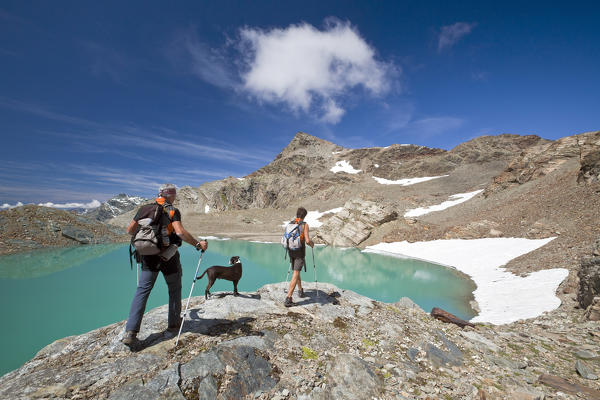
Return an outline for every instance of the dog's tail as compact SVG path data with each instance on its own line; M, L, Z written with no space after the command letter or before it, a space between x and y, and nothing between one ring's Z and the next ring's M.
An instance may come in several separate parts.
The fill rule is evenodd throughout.
M201 279L207 272L208 271L208 267L200 276L196 277L197 280Z

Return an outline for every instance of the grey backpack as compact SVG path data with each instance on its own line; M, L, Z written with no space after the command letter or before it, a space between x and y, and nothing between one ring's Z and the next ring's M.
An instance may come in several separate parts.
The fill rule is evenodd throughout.
M140 226L139 229L132 239L133 246L138 255L155 255L161 253L161 244L159 239L160 235L160 224L158 220L160 217L159 211L162 208L157 206L153 218L146 218L139 221L138 222Z
M302 237L304 221L300 224L296 223L296 221L292 221L286 225L285 231L281 239L281 243L284 248L288 250L297 250L302 248Z

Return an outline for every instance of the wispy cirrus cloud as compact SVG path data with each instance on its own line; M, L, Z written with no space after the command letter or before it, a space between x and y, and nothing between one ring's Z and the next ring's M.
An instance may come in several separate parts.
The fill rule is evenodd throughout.
M455 129L459 128L465 124L465 119L449 116L444 116L442 117L429 117L415 120L408 123L404 129L416 133L421 136L433 136L438 135L455 130Z
M194 28L187 29L178 31L174 36L169 45L165 50L166 56L176 68L181 69L181 65L187 66L190 72L207 83L222 88L234 89L239 86L240 82L236 75L234 64L228 61L223 49L219 49L209 46L199 38Z
M190 163L183 162L179 164L157 169L122 167L109 167L99 164L88 163L84 164L78 163L29 163L8 162L7 165L0 166L0 185L6 189L0 194L0 201L9 203L31 201L30 199L44 199L44 203L49 202L58 203L76 203L88 204L90 198L104 200L118 193L123 192L145 196L153 196L161 184L169 182L182 186L187 185L198 186L208 179L220 179L229 176L240 176L240 171L211 168L201 168ZM93 190L84 192L76 189L84 182L93 182ZM56 170L68 171L68 174L57 176Z
M93 121L83 118L73 116L58 112L53 111L43 106L36 104L0 96L0 107L8 108L13 110L28 113L40 117L61 122L87 127L101 127L101 125Z
M414 104L409 102L397 105L386 110L385 115L388 120L387 125L387 133L404 133L420 137L430 137L451 132L464 126L467 122L465 119L453 116L437 116L415 117L416 110Z
M143 148L153 150L164 151L166 141L181 154L200 159L220 160L253 167L261 166L274 158L272 152L261 149L254 149L250 151L245 148L237 148L230 143L221 143L215 142L208 144L209 140L205 137L186 135L173 129L162 127L142 127L131 124L107 124L50 110L42 106L36 104L0 97L0 106L48 119L66 123L77 127L77 131L44 131L50 134L76 140L69 144L86 152L97 153L105 152L135 159L147 159L138 152L125 151L121 148Z
M470 33L477 24L477 23L458 22L451 25L442 26L440 32L438 39L438 52L440 52L455 45L458 41Z

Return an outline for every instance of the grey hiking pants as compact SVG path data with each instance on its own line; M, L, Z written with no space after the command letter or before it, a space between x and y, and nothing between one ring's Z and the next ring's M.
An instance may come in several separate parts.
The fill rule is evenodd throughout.
M158 276L159 271L146 269L142 268L140 272L139 281L131 306L128 320L126 326L126 331L130 331L139 332L143 315L145 310L147 300ZM179 324L181 311L181 291L182 285L181 281L182 273L181 265L179 262L179 257L177 257L177 270L166 275L162 272L166 283L168 287L169 299L168 323L169 327L175 326Z

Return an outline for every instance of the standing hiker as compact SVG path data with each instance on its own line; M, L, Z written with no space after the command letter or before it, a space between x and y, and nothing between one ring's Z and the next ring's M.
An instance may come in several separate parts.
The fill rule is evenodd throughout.
M307 214L307 210L303 207L297 208L296 219L290 222L292 224L297 224L300 232L301 247L298 249L289 249L288 252L290 258L291 268L293 272L287 296L285 300L284 305L287 307L293 306L292 296L295 288L297 285L299 297L305 297L301 282L300 273L303 266L305 267L305 254L306 244L314 248L314 244L309 236L309 226L304 220Z
M135 235L144 223L158 224L157 230L159 234L162 248L171 245L172 252L170 257L163 254L141 256L141 272L137 288L131 306L128 320L126 326L126 334L121 343L131 346L136 340L140 327L147 300L153 287L159 272L162 272L167 285L169 294L168 331L177 333L181 322L181 282L182 272L179 252L172 245L178 246L182 245L182 240L192 245L198 250L206 250L208 242L196 240L182 225L180 211L172 205L176 197L176 186L171 184L165 184L160 187L158 197L155 202L141 207L127 228L127 232L131 235Z

